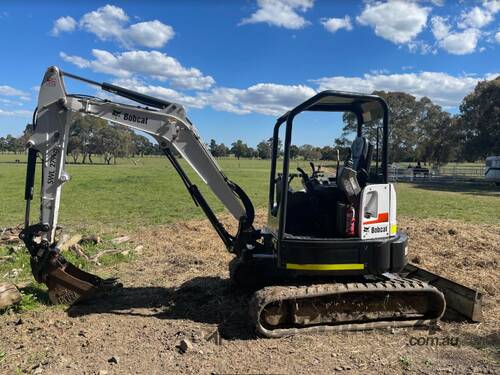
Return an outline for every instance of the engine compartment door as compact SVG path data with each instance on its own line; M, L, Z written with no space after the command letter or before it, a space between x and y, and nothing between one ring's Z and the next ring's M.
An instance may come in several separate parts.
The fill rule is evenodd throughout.
M375 184L366 186L361 193L359 219L359 231L361 239L372 239L390 237L390 184Z

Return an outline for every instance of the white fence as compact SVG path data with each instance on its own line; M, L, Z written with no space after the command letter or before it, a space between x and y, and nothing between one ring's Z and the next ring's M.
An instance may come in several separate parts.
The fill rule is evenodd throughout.
M425 167L419 168L403 168L393 165L389 165L389 180L394 181L419 182L432 181L436 182L441 181L468 181L477 182L484 181L485 167L473 166L461 166L439 167L434 167L430 168Z

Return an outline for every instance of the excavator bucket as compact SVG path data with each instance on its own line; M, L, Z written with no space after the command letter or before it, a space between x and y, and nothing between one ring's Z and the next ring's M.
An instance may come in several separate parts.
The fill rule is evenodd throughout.
M82 270L66 260L58 254L50 263L47 274L43 282L47 285L49 298L52 303L57 304L62 304L71 305L75 303L95 296L116 287L120 287L121 283L116 279L103 279L97 276Z
M48 288L48 295L51 302L55 304L62 304L71 305L77 302L96 296L117 287L123 286L116 278L104 279L83 270L69 262L60 254L60 250L55 245L50 247L39 243L35 238L38 227L35 225L22 231L19 237L24 241L31 254L31 259L30 263L32 274L37 282L46 284Z

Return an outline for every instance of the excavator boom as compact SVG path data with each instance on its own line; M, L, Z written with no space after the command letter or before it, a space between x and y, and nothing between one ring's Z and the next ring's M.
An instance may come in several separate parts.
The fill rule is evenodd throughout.
M102 84L70 74L65 75L78 79L112 93L149 106L142 107L118 103L93 97L66 94L63 78L64 73L54 66L47 70L41 85L35 118L33 134L27 145L29 150L25 197L27 202L25 228L21 234L32 257L32 268L36 280L48 283L49 288L55 284L69 286L79 284L73 291L78 294L86 294L91 293L102 284L102 280L89 274L78 273L59 253L56 241L56 233L62 185L69 180L65 165L70 127L75 115L89 115L106 120L110 123L119 124L134 130L143 131L156 139L160 147L177 171L196 204L201 207L228 249L233 252L237 252L250 241L254 231L253 227L254 209L244 191L226 177L215 160L200 139L196 129L186 116L184 109L181 105L154 98L106 83ZM219 221L195 184L193 184L173 154L174 148L207 185L239 223L239 232L234 236L229 234ZM37 156L41 156L42 172L40 221L30 226L30 204L33 194ZM47 282L49 273L51 281Z

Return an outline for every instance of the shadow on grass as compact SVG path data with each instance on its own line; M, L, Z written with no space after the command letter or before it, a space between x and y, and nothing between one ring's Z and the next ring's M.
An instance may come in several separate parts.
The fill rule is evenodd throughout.
M197 322L218 325L219 334L225 339L251 339L256 337L252 328L249 324L248 311L248 302L250 295L235 289L229 280L216 277L197 277L184 283L178 288L144 287L123 288L115 290L111 294L83 302L68 309L68 316L74 317L101 313L153 317L160 319L170 319L191 320ZM150 309L147 312L141 309Z
M442 182L438 183L432 182L423 182L421 183L414 183L410 184L411 186L419 189L436 191L449 192L465 193L465 194L486 196L493 197L500 197L500 187L493 184L486 183L468 182Z

